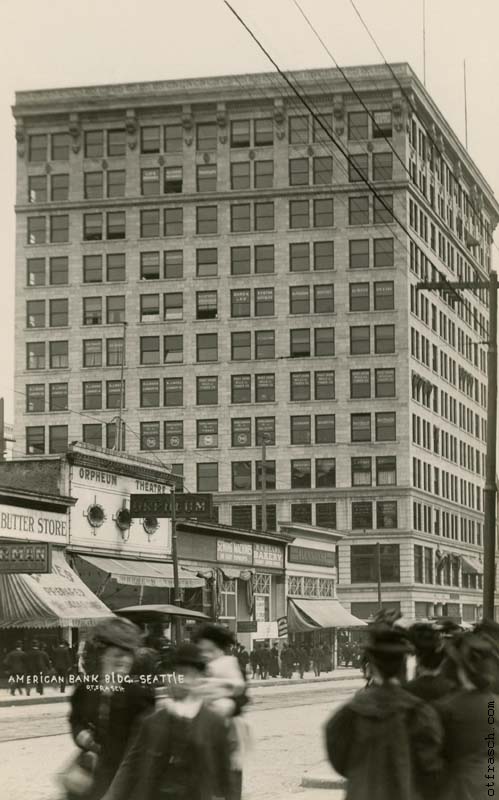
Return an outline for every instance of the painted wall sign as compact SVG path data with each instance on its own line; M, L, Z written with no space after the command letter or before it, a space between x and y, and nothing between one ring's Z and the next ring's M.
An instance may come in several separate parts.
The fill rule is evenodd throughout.
M47 573L51 572L52 566L52 545L46 542L37 542L33 541L25 542L0 541L0 574L6 574L21 573L26 574L43 573Z
M249 564L250 566L253 562L253 548L251 543L238 542L222 539L217 539L217 560L227 562Z
M259 566L282 568L284 564L283 552L283 548L277 545L261 543L255 543L253 547L253 561L254 565Z
M66 514L27 509L4 505L0 505L0 538L27 539L39 541L54 542L62 545L68 542L68 526Z
M334 551L301 547L299 546L289 546L288 555L288 562L300 564L306 564L315 566L336 567L336 555Z

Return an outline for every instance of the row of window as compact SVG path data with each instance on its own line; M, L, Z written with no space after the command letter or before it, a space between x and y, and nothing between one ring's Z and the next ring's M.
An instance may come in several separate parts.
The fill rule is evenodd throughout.
M140 149L142 154L177 153L182 151L184 130L180 122L171 124L142 126L140 130ZM247 148L274 145L274 122L271 117L248 120L232 120L230 124L230 148ZM290 144L299 145L314 142L330 142L332 127L332 113L325 113L313 118L306 115L292 115L288 117L288 139ZM84 143L83 151L86 158L121 157L126 155L127 134L125 128L104 129L85 130L83 135ZM350 112L348 116L348 138L355 141L373 138L387 138L392 136L392 115L389 109L368 114L364 111ZM69 160L71 139L68 132L47 134L34 134L29 136L28 147L28 160L33 163L42 163L48 160ZM220 131L218 122L196 123L196 149L201 152L217 150Z
M413 525L416 530L450 539L458 540L460 527L460 539L463 543L482 545L482 522L466 517L463 513L455 514L438 509L424 503L413 502Z
M230 275L271 274L275 273L275 249L273 244L263 244L230 248ZM334 269L334 241L316 241L312 243L290 243L289 248L289 272L308 272L313 265L314 271ZM184 279L184 254L182 250L163 251L162 259L159 251L140 252L140 280ZM108 255L96 254L83 256L82 278L84 283L116 282L126 280L126 253L113 253ZM69 259L66 255L48 258L49 268L47 277L47 259L40 257L27 259L27 286L44 286L48 280L49 285L63 285L69 283ZM219 275L219 248L197 248L195 259L195 277L213 277ZM370 268L370 240L349 240L349 269L359 269ZM373 244L373 266L377 268L394 266L393 239L374 239Z
M275 230L275 209L273 200L261 202L230 204L230 232L239 233L270 231ZM334 227L334 198L323 198L311 200L289 200L289 229L295 229ZM150 238L180 236L184 235L184 208L173 208L140 210L140 238ZM368 195L359 197L350 197L348 203L348 225L369 225L372 216L372 224L388 224L392 222L393 195L372 197L372 204ZM83 241L89 241L126 239L126 211L108 212L91 212L83 215ZM47 216L27 217L27 244L63 243L70 241L70 219L68 214L49 215L47 229ZM196 206L195 232L199 235L218 234L218 206Z

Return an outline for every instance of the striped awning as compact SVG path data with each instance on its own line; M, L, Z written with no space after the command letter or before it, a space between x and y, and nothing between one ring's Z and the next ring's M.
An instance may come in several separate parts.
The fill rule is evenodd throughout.
M52 555L52 571L46 574L12 574L0 575L0 628L25 627L41 628L64 627L86 627L91 626L112 615L108 607L98 599L66 562L63 551L54 549Z
M79 555L78 558L107 575L121 585L174 588L174 581L173 564L169 562L160 562L120 559L101 556ZM181 588L199 588L205 586L205 580L179 567L179 582Z

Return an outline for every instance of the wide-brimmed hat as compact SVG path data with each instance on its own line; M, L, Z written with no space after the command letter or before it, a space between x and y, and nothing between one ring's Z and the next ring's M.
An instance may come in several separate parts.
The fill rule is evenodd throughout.
M475 632L465 632L446 642L445 647L446 656L456 667L460 667L473 685L480 689L488 689L499 681L499 653L496 647L485 637Z
M117 617L105 621L97 626L94 630L92 638L95 644L106 646L113 646L133 653L140 645L141 641L141 631L135 624L126 619Z
M369 639L365 649L367 654L376 657L387 657L402 656L411 652L412 648L405 632L400 629L382 625L376 626L373 625L370 630Z
M431 622L418 622L411 626L407 632L408 638L417 651L426 651L440 649L442 646L442 639L440 630Z

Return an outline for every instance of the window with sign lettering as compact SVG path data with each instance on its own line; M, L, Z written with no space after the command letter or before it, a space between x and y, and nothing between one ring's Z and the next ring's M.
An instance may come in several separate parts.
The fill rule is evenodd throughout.
M265 622L270 621L271 593L271 575L263 573L256 573L254 581L255 618L258 622Z

